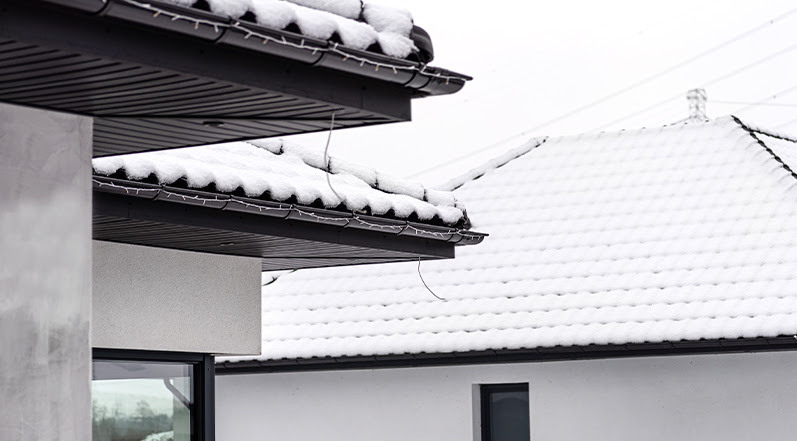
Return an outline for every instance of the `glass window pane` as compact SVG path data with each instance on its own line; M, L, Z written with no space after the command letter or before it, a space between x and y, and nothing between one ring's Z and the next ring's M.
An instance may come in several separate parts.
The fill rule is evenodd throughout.
M92 441L191 441L191 411L194 399L193 382L193 365L183 363L104 360L94 360L93 365L92 396Z
M528 391L494 391L490 393L490 423L491 441L528 441L530 437L529 406Z

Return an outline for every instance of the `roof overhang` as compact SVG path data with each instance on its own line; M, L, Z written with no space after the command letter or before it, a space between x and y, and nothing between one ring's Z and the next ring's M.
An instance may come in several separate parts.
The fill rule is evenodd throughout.
M457 92L469 77L373 53L348 49L285 31L277 31L248 24L245 30L227 20L204 11L179 8L154 0L143 3L130 0L0 0L0 101L94 117L94 156L99 156L329 130L333 112L337 129L411 120L411 98ZM143 6L155 5L165 11L177 10L183 15L198 21L174 20L173 16L155 13ZM252 30L260 37L251 38Z
M260 200L95 176L93 203L93 239L191 251L262 258L263 271L361 264L453 258L455 246L480 243L486 235L451 228Z
M797 350L797 339L790 335L768 338L759 337L751 338L693 340L671 342L546 347L525 349L506 349L442 353L428 353L308 358L298 359L232 361L223 361L216 364L216 373L221 375L228 374L241 374L361 369L380 369L443 366L450 366L561 361L590 360L617 358L760 352Z

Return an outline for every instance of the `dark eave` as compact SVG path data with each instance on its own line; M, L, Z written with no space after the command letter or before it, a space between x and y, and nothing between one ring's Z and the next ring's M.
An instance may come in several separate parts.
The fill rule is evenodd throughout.
M368 52L351 50L306 37L247 24L247 29L299 46L274 43L266 44L234 26L219 27L158 16L126 0L0 0L0 101L94 117L94 156L100 156L327 130L333 112L338 129L411 120L410 100L415 97L457 92L469 77L434 68L416 69L420 64ZM223 19L203 11L178 8L180 13L211 21ZM374 68L371 63L385 63L410 69ZM156 1L146 1L163 9L176 8ZM367 59L369 63L352 63L353 57Z
M425 260L430 259L453 258L455 246L478 244L486 235L451 228L323 209L246 198L95 176L93 204L93 238L99 240L192 251L262 258L263 271L359 264Z
M797 339L793 336L781 336L773 338L754 338L720 339L655 343L643 343L619 345L598 345L507 350L495 350L463 352L406 354L352 357L325 357L306 359L291 359L262 361L222 362L216 364L216 373L220 375L232 374L267 373L334 370L425 367L531 362L560 361L653 356L671 356L697 354L714 354L793 350L797 349Z

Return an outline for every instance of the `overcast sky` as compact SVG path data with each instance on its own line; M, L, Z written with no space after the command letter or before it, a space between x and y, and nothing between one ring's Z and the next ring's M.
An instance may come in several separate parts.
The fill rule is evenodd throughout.
M688 116L687 89L705 87L709 99L707 109L709 117L733 114L761 126L797 133L797 7L793 1L673 0L665 2L637 1L534 1L372 0L410 9L417 24L430 32L436 53L432 64L476 77L455 95L413 100L413 122L337 131L333 135L329 154L400 176L415 176L431 184L443 182L534 136L551 136L669 124ZM572 116L548 122L663 72L667 73ZM293 137L323 149L327 134ZM497 142L514 136L518 137L496 147ZM722 47L700 57L694 58L726 42Z

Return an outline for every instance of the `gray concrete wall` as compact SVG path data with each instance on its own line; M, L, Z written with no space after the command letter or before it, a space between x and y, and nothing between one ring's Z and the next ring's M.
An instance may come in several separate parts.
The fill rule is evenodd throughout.
M747 440L793 440L797 434L797 352L687 356L471 366L281 374L232 375L216 377L217 440L221 441L250 440L362 440L403 441L476 440L477 417L472 386L487 383L529 382L531 435L532 441L593 440L663 441L708 440L736 441Z
M91 288L91 150L92 120L87 118L9 105L0 104L0 398L0 441L84 441L90 439L90 358L89 331Z
M92 345L96 347L194 352L221 354L259 354L261 339L261 264L260 259L181 251L106 242L94 241L94 273L92 317Z

